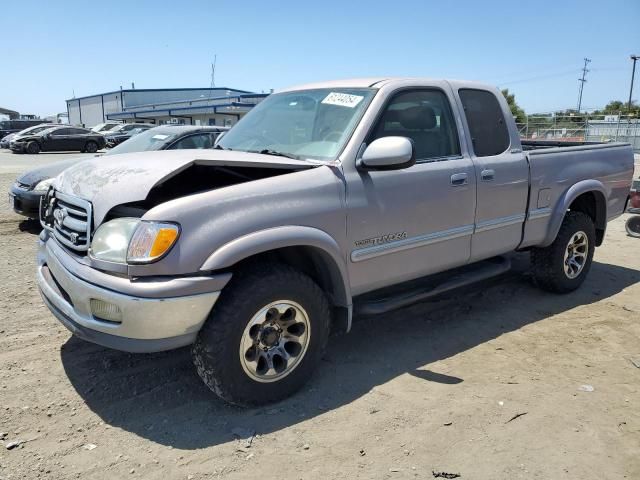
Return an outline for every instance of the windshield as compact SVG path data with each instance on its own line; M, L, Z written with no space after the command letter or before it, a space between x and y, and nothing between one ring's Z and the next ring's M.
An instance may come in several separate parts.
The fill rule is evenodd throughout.
M91 128L91 131L96 132L103 132L108 131L119 125L120 124L115 124L101 123Z
M133 136L124 142L108 151L105 155L157 150L161 149L178 136L178 133L168 132L166 130L154 131L156 129L150 129Z
M375 89L318 89L287 92L271 95L255 107L236 125L224 135L218 144L220 148L261 153L279 154L304 159L333 160L338 156L375 93Z
M28 134L34 134L52 128L52 126L50 125L46 125L44 126L37 126L28 128L24 130L23 130L16 135L21 136Z

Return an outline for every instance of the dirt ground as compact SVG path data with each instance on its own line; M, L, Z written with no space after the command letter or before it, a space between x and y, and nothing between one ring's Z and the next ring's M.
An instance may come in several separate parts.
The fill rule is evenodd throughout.
M418 305L389 315L357 319L351 334L332 337L326 358L305 389L287 401L267 408L248 410L227 406L206 389L192 368L188 349L152 355L134 355L113 351L72 338L42 304L33 278L37 228L9 211L7 201L0 202L0 435L0 479L238 479L245 478L274 479L433 479L438 472L457 474L463 479L639 479L640 470L640 240L625 236L623 217L610 224L604 246L597 250L590 277L579 291L561 297L534 289L527 274L528 255L517 255L511 274L438 302ZM0 192L6 192L16 174L27 167L14 160L0 169ZM27 442L12 449L4 448L14 441Z

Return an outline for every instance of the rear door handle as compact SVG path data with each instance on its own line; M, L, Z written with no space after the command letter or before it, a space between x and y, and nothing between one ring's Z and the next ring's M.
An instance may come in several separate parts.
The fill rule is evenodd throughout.
M450 179L451 185L455 186L459 186L466 185L468 176L467 173L459 173L451 175Z
M495 175L495 171L492 169L486 169L481 172L481 179L484 181L490 181L494 179Z

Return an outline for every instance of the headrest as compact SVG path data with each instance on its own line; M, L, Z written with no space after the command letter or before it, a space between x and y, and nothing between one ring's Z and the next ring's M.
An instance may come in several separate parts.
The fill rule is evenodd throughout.
M411 107L401 110L388 110L385 115L384 119L388 122L398 122L405 128L411 130L425 130L434 128L438 124L434 110L430 107L425 105Z

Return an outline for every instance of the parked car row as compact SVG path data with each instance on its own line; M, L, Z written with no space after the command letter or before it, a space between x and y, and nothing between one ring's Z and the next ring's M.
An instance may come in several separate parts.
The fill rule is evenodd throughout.
M112 148L138 134L155 127L153 124L122 124L114 128L104 132L107 148Z
M17 132L10 133L0 140L0 148L10 149L15 153L23 153L36 154L42 151L76 151L93 153L102 148L113 148L141 133L157 127L155 125L146 123L132 123L128 124L113 122L106 122L89 129L65 125L42 123ZM201 128L209 128L213 131L220 132L226 127L197 127ZM205 146L195 148L209 148ZM11 126L16 126L15 121Z
M199 149L212 148L216 139L220 134L229 129L225 127L176 126L162 126L149 129L108 151L103 156L108 157L124 153L158 150L191 149ZM41 198L47 191L55 177L67 168L83 160L82 158L73 158L44 166L25 173L18 178L10 190L10 195L14 211L29 218L37 218Z
M84 128L72 127L64 125L50 128L35 132L31 132L14 137L10 144L10 149L15 153L23 153L36 154L42 151L79 151L83 152L94 153L105 147L106 143L105 137L100 134Z

